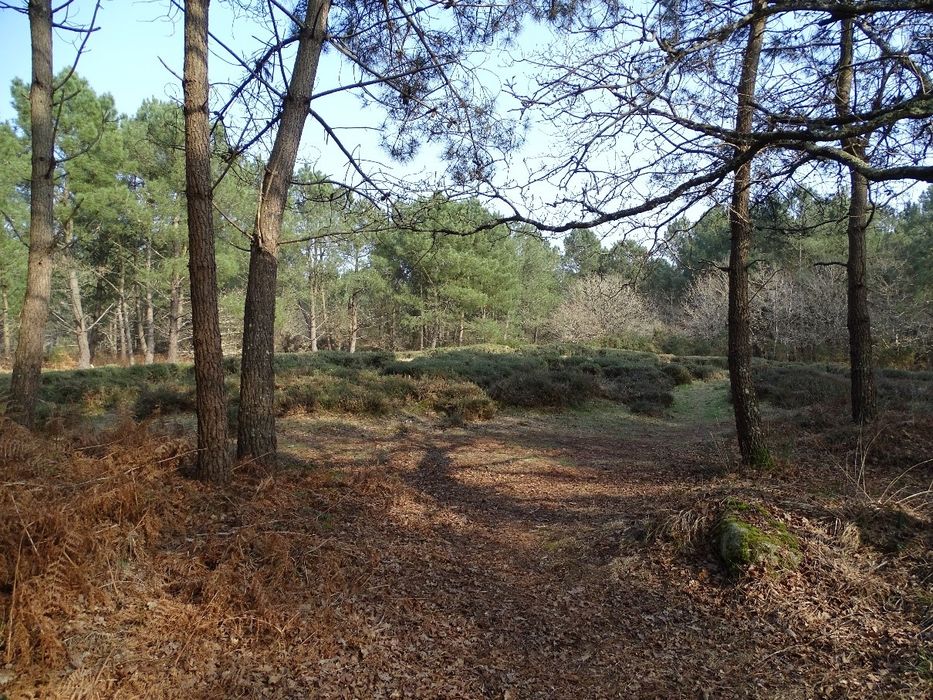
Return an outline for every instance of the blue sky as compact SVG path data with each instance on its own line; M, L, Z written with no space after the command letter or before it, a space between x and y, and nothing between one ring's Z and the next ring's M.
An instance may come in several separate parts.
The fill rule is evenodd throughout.
M145 98L176 99L180 98L180 84L171 71L180 74L182 65L182 19L167 0L105 0L97 19L99 30L92 35L78 65L78 71L98 93L111 93L120 112L132 115ZM393 168L378 146L378 135L375 131L383 116L376 107L364 112L355 98L345 93L325 98L325 104L317 106L335 127L339 125L341 139L368 159L382 161ZM30 75L30 42L28 21L25 15L11 11L0 11L0 85L4 95L0 99L0 121L14 118L9 91L10 82L16 77L28 82ZM236 14L227 3L211 3L211 30L246 55L258 44L252 36L264 34L249 18ZM338 178L345 175L342 155L324 138L324 134L309 120L303 142L302 157ZM71 32L56 31L53 52L56 72L72 64L77 52L78 35ZM217 48L210 59L211 82L233 81L242 76L243 70ZM333 55L322 58L316 90L332 87L349 69ZM77 0L73 23L87 24L94 4L92 0ZM408 170L436 169L441 166L429 149L420 160L408 166Z
M182 73L182 17L167 0L104 0L96 22L100 29L91 36L77 69L98 93L111 93L120 112L132 115L145 98L179 99L181 90L178 80L171 72ZM436 148L427 145L414 161L401 165L392 162L380 147L378 128L385 114L377 107L362 108L357 98L344 92L315 102L315 107L338 131L339 138L374 172L381 170L410 182L432 180L445 169ZM30 75L30 41L27 16L13 11L0 11L0 121L14 118L8 87L16 77L28 82ZM344 156L312 119L307 122L300 159L339 180L359 182ZM227 2L211 2L211 30L247 56L257 45L254 35L263 36L266 32L248 17L236 15ZM528 133L525 147L499 169L520 180L523 176L525 158L531 162L547 153L552 139L535 127ZM353 71L333 50L322 57L316 92L348 82ZM508 65L509 59L490 52L483 65L485 86L496 92L504 77L513 77L518 69ZM54 38L55 72L73 64L80 35L58 31ZM234 64L215 47L210 64L211 82L235 81L242 76L242 67ZM549 38L549 31L538 25L531 25L520 35L512 52L519 53L541 47ZM537 185L532 194L537 205L526 195L519 205L546 211L559 192L550 186ZM94 5L94 0L75 0L73 24L87 24Z
M160 57L174 69L180 69L182 52L182 35L180 22L177 17L169 20L166 13L169 3L164 0L110 0L104 3L98 18L99 31L92 36L78 66L79 72L88 78L95 90L112 93L120 112L132 113L145 98L154 96L164 98L176 94L177 81L159 62ZM30 75L30 52L28 19L23 14L3 10L0 14L0 82L5 95L0 106L0 120L13 117L8 90L11 80L18 77L28 82ZM76 34L58 31L54 38L53 54L56 72L73 62L76 52ZM74 17L79 22L89 22L92 3L87 0L78 0L75 4L81 9ZM223 19L221 9L218 3L217 20Z

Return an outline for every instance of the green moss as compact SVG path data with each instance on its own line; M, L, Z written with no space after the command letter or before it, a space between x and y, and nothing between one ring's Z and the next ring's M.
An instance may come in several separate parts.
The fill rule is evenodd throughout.
M770 569L791 569L799 565L801 558L799 542L788 530L784 524L771 516L760 506L729 499L716 529L716 536L718 553L728 568L733 571L739 571L751 565L762 565Z
M773 457L769 449L765 446L759 445L752 451L750 466L755 469L766 470L774 469L775 463Z

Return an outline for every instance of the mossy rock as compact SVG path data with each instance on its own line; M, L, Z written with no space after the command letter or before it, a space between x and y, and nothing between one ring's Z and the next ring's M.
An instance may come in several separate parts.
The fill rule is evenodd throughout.
M760 506L730 500L727 504L715 530L717 551L729 570L737 572L753 565L772 570L787 570L796 568L802 559L799 543L781 522L773 518Z

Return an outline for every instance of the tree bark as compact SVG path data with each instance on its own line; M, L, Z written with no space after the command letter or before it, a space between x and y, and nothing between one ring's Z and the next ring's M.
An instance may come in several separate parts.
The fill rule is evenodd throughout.
M145 314L140 296L140 290L137 289L137 294L135 302L136 323L137 337L139 343L138 347L142 350L144 358L144 364L153 364L149 358L151 350L149 346L144 318Z
M750 214L751 162L741 166L735 174L730 213L731 246L729 267L728 356L731 389L738 441L743 465L755 467L769 467L772 462L762 429L758 402L753 380L749 281L752 229ZM753 126L755 87L766 22L765 16L760 16L751 22L747 46L744 53L738 90L736 129L741 134L750 132ZM764 8L764 0L755 0L755 10ZM747 149L747 145L739 144L738 149Z
M151 241L148 241L146 266L147 272L147 276L144 295L145 335L145 352L144 361L146 365L150 365L154 363L155 344L155 326L153 302L153 294L151 284L152 258L152 246Z
M320 331L322 336L326 341L327 346L329 350L334 350L333 345L332 336L327 333L328 323L327 302L327 298L323 283L319 290L321 298L321 314Z
M123 335L122 340L124 351L124 358L130 366L135 365L135 355L133 343L132 326L132 321L129 308L126 302L125 273L121 270L118 292L118 306L122 320L122 331Z
M126 335L124 328L124 318L122 302L118 301L116 305L115 326L116 335L115 350L121 361L127 362Z
M182 314L182 282L181 278L173 273L170 285L170 298L167 343L167 352L166 361L170 363L177 363L179 359L179 342Z
M872 352L872 340L866 269L866 234L870 219L869 183L863 174L850 167L850 197L847 224L848 251L847 266L847 323L849 340L851 408L852 421L859 424L873 420L877 413L877 404ZM851 96L854 80L854 20L848 17L840 22L840 55L836 84L836 113L843 118L851 116ZM865 160L867 136L845 138L841 144L845 152L861 160Z
M20 329L11 378L8 415L28 427L32 427L41 379L41 369L44 351L44 337L49 311L54 241L53 233L54 149L52 39L52 0L29 0L28 7L31 34L32 78L30 93L31 146L30 231L26 289L20 321Z
M208 67L208 22L209 0L186 0L184 30L184 94L186 189L189 241L189 261L198 437L197 476L203 480L218 484L230 478L230 462L227 447L227 419L219 313L213 226Z
M173 269L171 274L170 285L169 313L167 335L167 349L166 362L171 363L177 363L179 359L179 342L182 318L182 277ZM173 256L178 257L183 253L176 234L173 245ZM179 222L176 216L173 221L173 228L177 230Z
M358 316L357 299L358 291L352 291L348 302L349 330L349 340L348 349L351 354L356 352L358 337Z
M9 325L9 305L8 290L5 281L0 290L0 295L2 295L2 308L0 308L0 313L3 317L0 317L0 323L2 323L3 332L2 345L2 351L4 358L8 358L11 352L10 341L11 335Z
M300 34L295 61L276 136L263 178L250 250L250 261L245 302L237 452L239 457L250 457L273 468L276 462L275 408L274 403L274 333L277 269L277 253L282 222L289 187L308 110L327 24L330 0L309 0Z
M74 330L78 351L77 369L87 369L91 367L91 355L88 334L88 324L83 308L80 286L77 271L73 267L69 271L68 281L71 305L74 321Z
M317 306L318 279L317 274L317 241L312 241L309 252L309 284L310 290L309 299L310 303L309 307L308 330L310 338L312 352L318 352L318 329Z

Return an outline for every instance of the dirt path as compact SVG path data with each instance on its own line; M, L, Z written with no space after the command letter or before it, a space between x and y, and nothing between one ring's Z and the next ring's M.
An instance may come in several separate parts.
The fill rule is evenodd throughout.
M637 418L610 407L554 416L507 416L486 424L444 429L414 424L390 435L364 431L347 451L357 456L375 452L379 466L401 482L395 501L377 532L367 532L382 556L369 584L356 601L376 623L369 649L358 653L359 668L352 676L366 695L506 698L713 697L773 694L805 697L809 693L779 656L785 637L778 621L756 620L732 613L731 588L707 583L718 576L714 560L690 569L652 569L636 558L621 556L620 540L686 490L713 479L722 468L709 460L723 425L715 420L688 421L698 399L711 399L709 387L682 398L686 408L671 419ZM340 673L319 678L322 695L341 694L345 667L338 662ZM325 442L318 445L318 459L333 460ZM338 459L330 468L361 469ZM759 673L766 657L767 674Z

